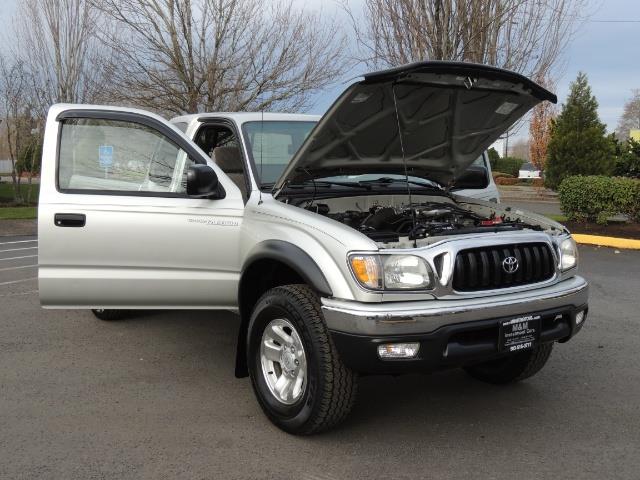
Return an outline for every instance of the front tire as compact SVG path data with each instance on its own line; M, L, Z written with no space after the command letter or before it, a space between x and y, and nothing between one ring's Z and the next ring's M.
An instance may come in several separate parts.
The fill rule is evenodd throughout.
M488 383L497 384L504 384L513 383L531 377L542 369L549 358L553 348L553 343L539 345L528 351L520 352L507 357L463 368L467 373L474 378Z
M341 361L323 319L317 294L307 285L290 285L274 288L266 292L257 303L250 320L247 342L248 362L253 389L264 412L275 425L289 433L307 435L329 429L344 420L350 412L356 397L357 377Z
M108 309L91 309L92 313L99 319L105 321L114 321L124 319L127 313L127 310Z

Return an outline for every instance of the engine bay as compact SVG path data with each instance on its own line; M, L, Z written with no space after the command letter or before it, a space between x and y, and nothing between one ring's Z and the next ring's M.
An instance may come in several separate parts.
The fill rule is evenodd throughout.
M324 203L315 203L304 208L342 223L361 232L376 242L385 243L393 243L408 239L412 241L436 236L521 230L526 228L538 231L544 230L541 226L525 222L517 216L490 209L484 215L458 205L448 198L437 201L430 201L410 204L402 203L396 206L375 204L364 209L356 202L356 209L343 209Z

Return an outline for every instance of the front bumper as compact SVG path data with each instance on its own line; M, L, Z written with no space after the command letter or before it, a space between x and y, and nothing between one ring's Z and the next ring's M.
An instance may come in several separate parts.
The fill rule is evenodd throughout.
M538 342L566 341L580 330L585 321L576 326L575 317L577 312L588 309L588 284L582 277L576 276L551 286L528 291L496 296L446 300L434 300L414 302L395 302L372 304L325 299L321 302L326 322L341 357L348 367L362 373L403 373L411 371L431 371L449 367L469 365L504 355L498 351L498 328L501 321L522 315L535 313L542 316L541 330ZM420 342L420 351L418 358L407 360L380 360L377 354L377 346L382 343Z

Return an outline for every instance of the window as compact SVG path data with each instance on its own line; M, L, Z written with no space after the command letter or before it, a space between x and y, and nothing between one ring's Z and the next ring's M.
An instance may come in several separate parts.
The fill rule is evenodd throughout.
M214 158L213 154L215 149L224 147L239 148L236 136L231 129L225 126L217 125L208 125L204 124L198 131L194 142L205 152L211 157Z
M317 123L312 121L268 121L262 122L256 121L244 123L243 127L245 135L249 142L249 147L257 172L257 176L261 178L261 184L272 184L281 176L292 157Z
M95 119L70 119L63 122L61 137L58 170L58 186L63 191L143 192L169 194L186 194L186 172L188 167L194 163L185 152L156 130L140 124L123 121Z
M237 138L233 130L227 126L212 124L205 124L198 131L195 139L195 143L212 158L213 162L238 186L244 199L247 199L247 185L243 157Z

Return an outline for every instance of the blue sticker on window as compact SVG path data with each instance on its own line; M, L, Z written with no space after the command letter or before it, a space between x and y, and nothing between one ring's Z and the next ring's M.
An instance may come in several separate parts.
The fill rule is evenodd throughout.
M113 146L105 145L101 145L99 148L99 161L100 167L106 169L112 166L113 162Z

